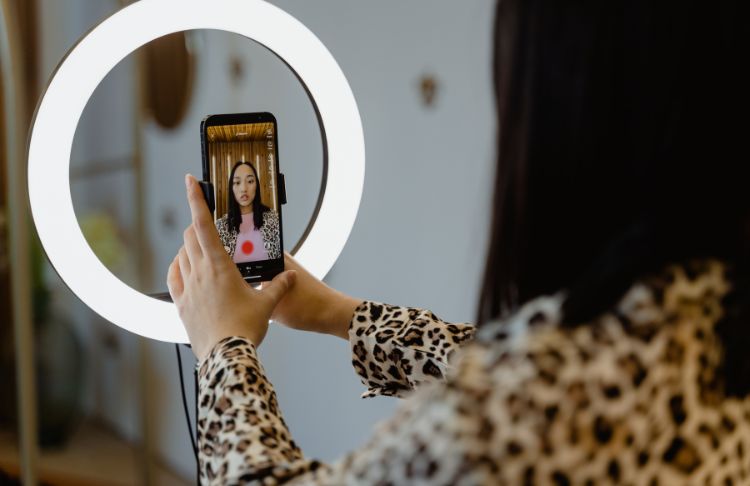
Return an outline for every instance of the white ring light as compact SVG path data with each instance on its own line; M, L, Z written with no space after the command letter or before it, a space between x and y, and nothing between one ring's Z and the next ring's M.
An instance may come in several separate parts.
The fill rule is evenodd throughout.
M110 322L139 335L166 342L188 342L187 334L174 305L142 294L122 282L103 265L90 248L80 229L73 208L69 180L70 155L76 128L86 104L96 88L113 67L129 54L152 40L171 33L196 29L214 29L240 34L265 46L290 66L306 87L318 111L328 160L325 188L316 219L295 258L321 280L332 267L343 248L354 224L362 193L365 163L364 135L357 105L347 80L330 52L310 30L286 12L262 0L141 0L119 11L101 23L78 43L59 66L38 107L30 138L28 166L28 188L32 215L45 252L65 284L88 306Z

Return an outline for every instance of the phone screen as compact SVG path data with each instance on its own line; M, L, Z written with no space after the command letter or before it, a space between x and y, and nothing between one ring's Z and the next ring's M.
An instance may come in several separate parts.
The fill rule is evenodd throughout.
M240 123L237 119L227 120L220 115L208 118L204 128L205 157L204 168L214 188L215 206L214 219L222 244L229 255L246 276L264 269L263 262L282 259L281 216L278 186L277 139L275 120L257 116L253 122Z

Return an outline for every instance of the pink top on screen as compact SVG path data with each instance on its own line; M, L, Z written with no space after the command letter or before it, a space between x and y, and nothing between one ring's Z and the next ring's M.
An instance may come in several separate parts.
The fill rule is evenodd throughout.
M246 214L242 214L242 222L240 226L233 258L233 262L237 263L266 260L268 257L260 230L254 227L253 218L253 212Z

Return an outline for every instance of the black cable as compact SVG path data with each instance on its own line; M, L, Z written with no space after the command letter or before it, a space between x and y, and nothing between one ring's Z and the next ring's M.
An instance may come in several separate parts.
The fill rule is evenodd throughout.
M198 380L198 369L194 367L194 383L195 397L196 431L196 442L199 442L198 433L198 401L199 397ZM197 480L196 484L200 484L200 463L198 454L198 450L196 448L196 476Z
M179 346L176 342L175 347L177 356L180 381L182 398L184 410L188 427L191 442L196 458L196 463L198 460L198 450L190 419L185 391L183 373L181 355ZM197 413L197 407L196 409L196 415ZM196 392L197 394L197 387ZM197 399L196 404L197 406Z

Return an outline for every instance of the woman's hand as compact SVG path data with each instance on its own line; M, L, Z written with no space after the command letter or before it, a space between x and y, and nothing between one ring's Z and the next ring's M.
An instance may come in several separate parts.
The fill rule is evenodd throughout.
M184 243L169 268L167 282L170 293L185 326L194 352L198 359L203 359L217 342L228 336L243 336L259 347L267 331L268 322L274 307L293 284L295 279L294 271L287 271L278 275L260 291L253 289L243 278L221 244L218 234L200 188L192 176L186 175L187 196L192 215L192 224L184 231Z
M354 311L363 301L348 296L331 288L316 278L305 269L289 254L285 251L284 258L285 269L295 270L296 276L295 284L281 299L276 306L271 316L274 321L294 329L323 333L338 336L348 341L348 327L353 315ZM262 286L263 290L273 284L265 282Z

